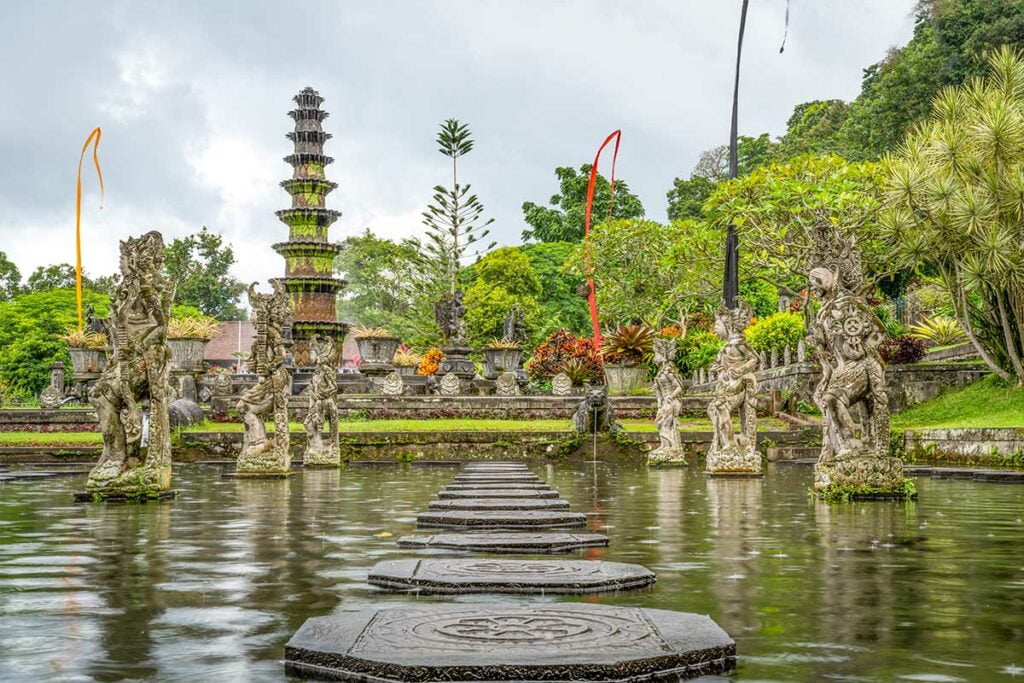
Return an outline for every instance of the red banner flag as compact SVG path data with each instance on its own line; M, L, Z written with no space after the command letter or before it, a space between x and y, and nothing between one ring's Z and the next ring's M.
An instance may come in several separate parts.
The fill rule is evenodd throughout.
M610 178L610 198L608 215L610 219L614 202L614 188L615 166L621 138L621 130L617 130L608 135L598 150L591 169L588 187L585 214L585 242L589 234L590 230L594 195L600 157L605 148L615 139ZM600 350L602 343L596 298L596 289L592 274L588 281L588 300L595 344ZM588 272L593 273L593 265L590 258L589 243L586 250L587 268Z

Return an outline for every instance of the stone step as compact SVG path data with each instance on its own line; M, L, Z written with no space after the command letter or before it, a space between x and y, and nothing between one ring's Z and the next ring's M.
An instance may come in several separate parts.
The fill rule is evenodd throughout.
M494 499L479 498L475 499L442 499L429 502L428 509L432 511L443 510L566 510L570 509L570 503L563 499L500 498Z
M434 603L381 609L375 608L308 619L285 646L286 674L298 677L327 677L337 680L410 681L660 681L726 673L735 668L735 642L708 616L663 610L576 603L537 604L523 606L499 604L452 604Z
M473 533L446 533L431 535L416 535L403 537L398 540L398 546L402 548L433 548L479 552L506 553L548 553L565 552L590 547L608 547L609 537L599 534L552 532L475 532Z
M453 477L453 483L498 483L523 482L539 483L542 482L541 478L532 473L487 474L486 472L479 474L460 474Z
M417 515L417 525L422 527L461 528L553 528L557 527L574 528L586 526L586 514L562 511L429 511Z
M443 492L454 491L462 491L477 490L485 487L492 490L499 489L522 489L548 491L554 490L551 486L545 483L517 482L478 482L476 483L460 483L450 484L442 489Z
M371 585L393 589L407 589L426 594L509 593L580 594L633 589L651 585L657 580L654 573L640 565L610 562L578 560L427 559L421 560L395 560L380 562L370 570L368 580Z
M462 491L441 490L438 494L439 499L471 499L475 498L488 499L523 498L534 499L547 499L558 498L560 494L557 490L548 490L517 488L500 489L490 488L476 488Z

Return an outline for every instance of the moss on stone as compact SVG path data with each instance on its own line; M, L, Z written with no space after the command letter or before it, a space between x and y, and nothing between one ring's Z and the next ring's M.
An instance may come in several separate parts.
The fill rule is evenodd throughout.
M836 484L831 484L820 490L811 490L811 495L830 503L870 500L905 500L917 498L916 484L910 479L905 477L895 489L885 489L867 486L852 486Z

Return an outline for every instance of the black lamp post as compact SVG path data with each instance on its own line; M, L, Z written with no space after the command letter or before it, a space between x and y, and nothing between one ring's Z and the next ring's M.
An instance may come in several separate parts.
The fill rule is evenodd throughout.
M730 136L729 151L729 179L738 178L738 153L737 148L738 126L738 95L741 55L745 24L749 0L742 0L741 17L738 37ZM732 309L736 308L736 298L738 294L738 242L734 225L730 224L727 230L723 291L724 302L727 308Z

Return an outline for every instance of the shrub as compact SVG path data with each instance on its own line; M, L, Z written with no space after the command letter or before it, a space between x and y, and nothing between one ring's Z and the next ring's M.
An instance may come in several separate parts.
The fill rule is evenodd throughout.
M655 334L654 330L644 325L630 325L620 325L605 337L603 343L601 351L605 361L613 364L636 365L640 363L652 353L653 341Z
M910 336L940 346L956 344L966 341L966 335L956 318L938 315L931 318L925 318L919 324L910 326Z
M433 375L437 373L440 368L440 364L444 357L444 353L441 349L433 348L425 352L419 365L416 372L420 375Z
M353 332L353 336L357 339L390 339L394 337L390 333L385 327L357 327Z
M689 330L679 344L679 352L677 356L677 366L684 375L690 375L711 365L717 356L724 343L717 335L700 329Z
M909 364L918 362L925 356L926 346L923 340L908 336L902 336L885 339L879 349L880 356L888 363L899 364Z
M748 342L753 350L760 352L769 352L773 350L781 350L787 347L795 347L804 336L804 327L803 318L800 314L791 312L779 312L762 319L750 326L745 332Z
M204 316L199 318L189 317L181 318L173 317L168 321L167 337L171 339L199 339L208 341L218 334L219 324L214 319Z
M778 311L779 301L779 293L777 287L763 280L755 279L744 282L740 287L739 293L742 299L749 304L754 314L759 317L767 317Z
M71 328L59 338L72 348L101 349L108 346L106 335L98 332L93 332L86 330L79 330L76 328Z
M559 329L548 336L547 340L538 346L526 366L531 378L538 379L550 378L566 370L566 365L570 360L578 359L585 369L583 376L590 380L598 380L603 374L597 348L592 340L576 336L564 329Z

